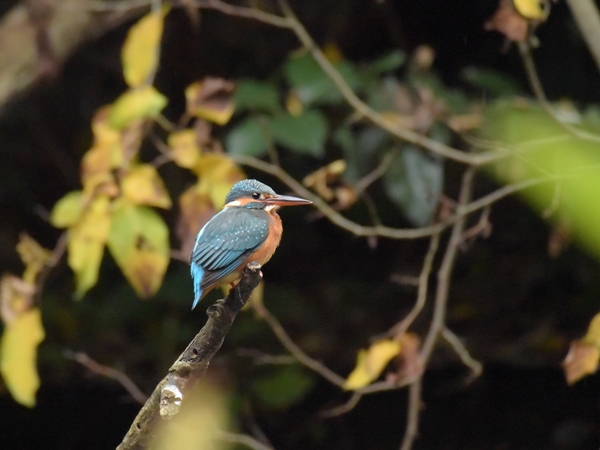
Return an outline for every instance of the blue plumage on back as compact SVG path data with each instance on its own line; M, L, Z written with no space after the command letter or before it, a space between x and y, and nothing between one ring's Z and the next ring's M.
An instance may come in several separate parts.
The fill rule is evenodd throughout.
M267 237L269 220L268 214L261 210L241 208L226 208L211 219L202 229L197 236L195 246L191 256L191 273L194 284L195 299L192 309L197 305L206 289L213 286L232 273L255 251L263 244Z
M226 282L233 283L239 279L244 266L250 259L255 257L263 264L269 260L277 247L282 234L281 221L276 211L280 206L310 204L310 201L294 197L278 195L268 186L256 180L249 179L236 183L226 197L224 209L207 222L198 234L190 261L195 295L192 310L209 290Z

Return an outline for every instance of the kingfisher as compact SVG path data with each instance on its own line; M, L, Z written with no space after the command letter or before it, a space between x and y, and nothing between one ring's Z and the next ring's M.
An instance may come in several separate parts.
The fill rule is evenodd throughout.
M206 223L198 233L190 259L191 272L195 295L192 310L210 290L219 285L229 283L233 287L240 278L248 262L257 260L262 266L269 261L279 244L282 234L282 222L276 211L282 206L291 206L311 204L311 201L295 197L279 195L270 187L254 179L246 179L235 184L226 196L224 208Z

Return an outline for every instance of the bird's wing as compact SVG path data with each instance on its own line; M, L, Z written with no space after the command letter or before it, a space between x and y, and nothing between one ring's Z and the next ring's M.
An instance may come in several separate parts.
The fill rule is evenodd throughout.
M239 265L263 244L267 238L269 218L264 212L245 209L226 209L209 221L198 235L194 249L191 256L191 261L204 269L204 274L201 284L202 290L214 284L237 269Z

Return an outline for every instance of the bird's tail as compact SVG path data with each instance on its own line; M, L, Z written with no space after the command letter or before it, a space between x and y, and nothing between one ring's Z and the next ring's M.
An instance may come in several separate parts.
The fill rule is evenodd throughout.
M203 278L204 272L203 268L196 264L192 262L190 266L191 275L193 280L195 297L192 307L192 311L196 307L202 297L203 291L201 287L201 283Z

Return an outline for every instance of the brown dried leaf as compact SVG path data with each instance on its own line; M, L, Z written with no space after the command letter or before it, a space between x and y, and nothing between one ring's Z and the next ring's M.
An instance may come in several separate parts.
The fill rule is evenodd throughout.
M181 252L185 255L190 255L194 246L196 237L199 230L215 215L216 210L209 196L200 192L197 185L191 187L182 194L179 199L180 212L176 228L176 234L181 244Z
M558 227L554 228L549 238L548 243L548 255L552 258L557 258L562 252L562 251L568 247L571 241L571 236L570 238L571 230L569 226L563 225L559 225Z
M597 370L600 357L600 349L592 344L579 340L571 342L569 351L563 363L563 368L568 384L571 385L575 383L585 376L592 374Z
M320 168L314 172L306 176L303 180L303 184L307 187L311 188L327 201L332 201L335 196L334 191L329 185L339 180L340 176L346 170L346 162L343 160L337 160L325 166Z
M484 30L494 30L505 35L508 40L515 42L522 42L526 41L528 37L529 27L528 21L515 10L511 3L511 0L501 0L499 7L490 20L484 23Z
M33 296L35 292L35 286L14 275L8 274L4 274L0 280L0 316L4 324L8 326L20 315L29 309L33 302Z
M424 363L419 351L420 345L420 338L413 333L408 332L403 334L399 338L402 350L396 359L398 363L398 370L394 373L390 373L388 376L388 381L392 381L397 383L408 380L414 379L422 374L424 370Z
M233 92L236 84L220 78L207 77L201 82L196 82L186 88L185 93L187 104L187 111L191 116L201 118L222 125L227 123L230 119L235 109L235 105L233 101Z

